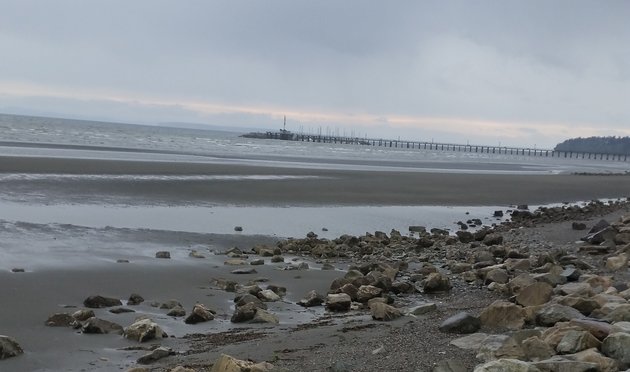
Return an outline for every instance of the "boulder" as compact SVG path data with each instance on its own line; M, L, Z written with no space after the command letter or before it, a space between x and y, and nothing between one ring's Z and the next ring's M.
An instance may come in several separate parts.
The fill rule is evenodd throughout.
M600 341L588 332L586 331L579 331L571 330L566 333L556 348L556 351L561 354L573 354L587 349L599 347Z
M251 267L248 268L236 269L231 271L232 274L244 275L249 274L254 274L258 272L253 268Z
M118 324L109 321L94 317L87 319L82 325L81 332L88 334L108 334L110 333L123 335L123 327Z
M371 302L370 309L371 315L374 320L384 321L388 321L396 319L402 316L402 314L400 310L394 307L381 302Z
M536 312L536 321L538 325L550 327L559 322L566 322L572 319L580 319L584 317L579 311L571 307L566 306L557 304L551 304L553 305L548 305L540 309Z
M522 307L509 302L499 300L494 302L481 312L480 317L481 324L485 327L493 329L505 329L505 328L513 330L521 329L525 322L525 313Z
M600 371L597 365L593 363L583 362L572 360L567 359L559 356L555 356L548 359L535 362L531 364L541 371L549 371L586 372L595 372Z
M524 353L517 340L513 337L503 334L492 334L485 338L481 343L476 356L477 360L488 361L504 358L523 359L524 357Z
M559 304L569 306L581 312L582 314L587 315L591 314L596 309L600 308L600 304L592 298L581 297L579 296L571 295L569 296L560 297L555 299Z
M483 244L489 246L498 245L503 243L503 236L499 234L495 233L491 233L486 235L483 239Z
M508 274L504 269L500 269L496 268L498 269L493 269L487 272L486 275L485 280L485 284L495 283L504 284L508 282L509 278Z
M539 369L533 366L526 362L515 359L498 359L500 360L491 361L482 365L478 366L474 369L474 372L541 372Z
M528 273L522 273L512 279L508 282L507 286L511 293L515 295L519 293L522 289L532 284L536 283L535 279Z
M170 252L168 251L158 251L157 253L156 251L155 257L161 259L170 259L171 257Z
M274 302L278 301L282 298L281 297L273 291L269 289L265 289L257 293L257 297L262 301L267 302Z
M216 362L214 363L210 372L269 372L275 367L271 364L266 362L256 363L236 359L228 355L222 354Z
M122 302L119 299L97 295L91 296L85 299L83 303L85 307L90 308L101 308L117 306L122 306Z
M460 349L467 350L472 350L476 352L480 347L483 342L489 335L485 333L472 333L472 334L459 338L452 340L450 344Z
M466 372L467 370L465 366L461 361L452 359L446 359L448 360L443 360L437 363L431 372Z
M476 317L466 312L461 312L450 317L443 321L439 327L439 330L446 333L455 333L464 334L473 333L477 332L480 328L481 324L479 318Z
M95 314L93 310L83 309L79 310L78 310L72 314L72 316L75 320L80 322L85 321L90 318L95 316Z
M380 296L383 291L382 289L371 285L363 285L358 288L358 290L356 296L357 301L362 302L366 302L373 298L378 297Z
M614 327L608 323L591 319L572 319L569 323L570 326L575 326L579 327L584 330L589 332L596 338L601 341L605 339L609 334L614 333Z
M516 302L521 305L526 307L529 306L535 306L544 304L548 302L551 298L553 292L553 288L549 284L542 282L536 282L520 290L516 298Z
M523 350L524 356L526 360L534 361L538 361L547 359L555 355L555 350L548 344L539 338L539 337L533 336L524 340L521 344L521 349Z
M52 327L69 327L75 322L75 318L71 314L65 313L57 313L52 315L46 320L45 325Z
M17 342L17 341L10 337L2 335L0 335L0 360L1 360L17 356L23 354L23 350Z
M142 364L149 364L169 356L175 352L165 347L158 347L149 353L142 356L137 360L137 363Z
M314 290L308 292L306 296L298 302L298 305L305 307L321 306L324 302L325 300L324 296L318 293Z
M620 254L620 255L607 258L606 261L606 268L612 271L617 271L623 269L627 269L628 267L628 255L624 253Z
M159 338L169 337L157 324L150 319L142 319L135 322L129 326L124 329L124 337L130 339L140 342L143 342Z
M630 368L630 333L613 333L606 338L603 342L601 346L601 350L603 354L618 361L621 368Z
M329 294L327 297L326 306L327 310L340 312L349 310L352 302L351 297L347 294L342 293L338 294Z
M207 308L202 304L195 304L192 309L191 313L185 320L185 324L195 324L199 323L213 320L215 316L215 312Z
M279 324L279 318L274 314L266 310L262 309L257 309L254 317L251 321L251 323L256 323L275 324Z
M186 311L182 307L176 306L168 311L166 315L168 316L177 317L182 317L186 315Z
M171 299L172 300L168 300L160 305L159 308L161 309L165 309L169 310L178 307L183 307L181 303L177 300Z
M423 315L436 310L438 306L434 303L430 302L431 303L422 303L410 309L409 313L416 316Z
M432 273L427 276L427 278L422 281L422 286L425 293L436 293L449 291L452 287L448 278L440 273Z
M131 294L127 302L127 305L132 306L138 305L143 302L144 302L144 298L140 295L136 293L132 293L134 294Z
M563 356L568 359L582 362L593 363L598 366L598 371L605 372L615 372L619 370L618 363L617 361L611 358L606 357L600 353L596 348L592 348L570 355Z
M252 320L255 316L258 309L255 303L251 302L245 304L241 306L236 306L235 310L231 318L231 322L235 323L239 323L246 322Z

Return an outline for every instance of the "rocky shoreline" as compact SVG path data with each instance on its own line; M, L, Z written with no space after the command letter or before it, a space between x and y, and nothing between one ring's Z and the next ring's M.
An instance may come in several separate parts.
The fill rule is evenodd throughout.
M321 239L313 232L303 239L285 239L274 245L261 243L250 248L224 250L224 265L230 268L231 276L214 278L209 287L232 295L233 314L222 314L211 307L212 299L185 309L179 301L153 302L149 306L187 324L210 323L225 315L235 327L223 332L198 333L180 337L169 337L157 320L141 312L126 326L100 318L99 311L130 313L145 300L135 292L127 300L95 294L84 299L84 308L65 313L51 314L45 325L72 328L84 334L114 334L138 344L123 350L139 354L129 371L368 371L375 370L422 371L614 371L630 369L630 273L627 266L630 253L630 217L627 199L539 209L531 212L524 206L506 212L512 220L492 226L482 226L479 220L462 221L457 233L413 226L407 235L397 231L368 233L362 236L345 235L333 240ZM318 270L338 274L326 292L307 291L294 301L288 301L287 285L271 284L263 278L251 279L258 266L274 264L297 280ZM273 304L318 309L316 319L284 328ZM0 337L0 358L24 357L20 346L12 337ZM169 251L156 252L156 259L169 260ZM190 251L191 257L203 253Z

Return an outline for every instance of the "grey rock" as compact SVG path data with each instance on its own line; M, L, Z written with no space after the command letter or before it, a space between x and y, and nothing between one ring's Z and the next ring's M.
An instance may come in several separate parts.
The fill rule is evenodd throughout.
M215 313L207 308L202 304L195 304L192 310L190 315L185 319L185 324L196 324L202 322L210 321L214 319Z
M579 311L571 307L556 304L552 304L544 307L536 313L536 320L537 324L544 326L550 327L559 322L569 321L572 319L580 319L584 317Z
M155 257L161 259L170 259L171 257L171 255L169 251L158 251L157 253L156 251Z
M616 359L620 364L620 368L630 368L630 334L618 332L610 335L603 341L601 348L602 353L607 356L611 358Z
M122 302L117 298L113 298L97 295L91 296L85 299L83 303L85 307L90 308L101 308L117 306L122 306Z
M17 356L24 353L17 341L10 337L2 335L0 335L0 360L1 360Z
M57 313L52 315L46 320L45 324L46 326L55 327L70 327L71 325L75 320L75 319L71 314L65 313Z
M329 294L327 297L326 306L327 310L340 312L349 310L351 305L351 297L347 294L342 293L338 294Z
M107 334L111 333L116 334L123 334L123 327L116 323L101 319L100 318L92 317L87 320L82 324L81 331L87 334Z
M443 321L439 327L439 330L446 333L457 333L462 334L473 333L479 330L481 326L480 320L476 317L466 312L461 312Z
M158 338L164 338L169 336L161 328L158 324L154 322L150 319L140 319L124 329L124 337L133 340L140 342L144 342Z
M140 295L136 293L132 293L134 294L131 294L127 302L127 305L132 306L138 305L143 302L144 302L144 298Z
M150 353L144 355L137 360L137 363L142 364L149 364L174 354L174 352L167 348L163 347L158 347Z
M325 300L324 296L318 293L314 290L308 292L305 298L299 301L298 305L305 307L321 306L324 302Z

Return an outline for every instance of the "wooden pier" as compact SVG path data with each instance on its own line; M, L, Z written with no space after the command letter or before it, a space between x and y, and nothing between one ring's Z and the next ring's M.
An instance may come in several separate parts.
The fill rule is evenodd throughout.
M383 139L373 139L354 137L333 136L314 134L300 134L288 132L267 132L261 137L269 139L277 139L293 141L322 143L345 144L410 149L476 153L498 154L524 156L565 158L617 161L628 162L629 154L613 154L560 151L549 149L526 148L516 147L444 143Z

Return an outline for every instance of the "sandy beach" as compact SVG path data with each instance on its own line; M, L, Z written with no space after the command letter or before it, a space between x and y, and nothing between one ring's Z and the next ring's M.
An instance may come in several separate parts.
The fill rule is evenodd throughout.
M178 364L207 372L222 353L255 361L268 361L287 371L378 371L382 370L429 371L447 356L458 361L468 370L478 363L474 353L448 344L458 335L440 333L439 322L463 310L477 314L501 295L480 285L453 278L453 287L447 294L392 294L393 302L405 310L426 302L437 303L437 311L418 317L406 316L388 323L371 320L369 312L331 313L322 307L304 308L295 304L311 290L326 294L333 280L344 276L350 266L368 262L408 262L411 268L397 280L409 280L433 255L409 258L387 255L357 257L318 257L282 251L282 263L252 253L252 247L263 244L272 247L284 237L235 233L226 235L123 228L101 228L0 221L5 254L0 287L0 333L16 338L25 354L0 362L1 371L122 371L138 366L137 359L148 351L141 348L156 344L169 348L176 354L141 368L152 371L169 371ZM459 206L497 205L532 204L624 197L630 185L629 175L537 175L348 170L221 164L5 157L0 160L0 175L21 175L1 180L0 192L7 201L28 203L31 197L38 202L94 204L104 200L129 205L201 205L206 204L268 206L420 205ZM96 335L65 327L46 327L45 320L54 313L71 313L82 308L84 299L95 294L121 299L123 306L135 312L112 314L110 308L94 309L96 317L128 327L139 316L149 316L171 337L142 344L116 334ZM287 288L280 301L267 303L268 309L278 317L279 325L232 323L234 293L225 291L214 279L234 280L239 286L273 284ZM569 246L585 233L571 230L570 221L505 233L506 245L533 242L534 246ZM185 325L181 317L170 316L159 306L174 298L188 314L198 302L216 311L214 321ZM245 265L227 266L225 252L236 246L244 252ZM15 254L21 238L31 251L41 251L37 258ZM124 306L131 293L139 293L146 301L136 306ZM629 211L625 205L604 216L612 222ZM236 178L172 179L160 176L193 176L236 176ZM255 274L232 274L232 269L255 268ZM115 178L107 175L151 175L155 178ZM169 251L171 259L155 258L158 251ZM445 261L434 262L440 271L449 271ZM286 178L242 179L249 176L282 176ZM260 258L265 264L251 267L250 261ZM591 226L599 216L593 214L585 222ZM334 270L321 270L324 263L334 265ZM308 269L296 270L298 263L307 263ZM60 178L56 175L80 175L74 178Z

